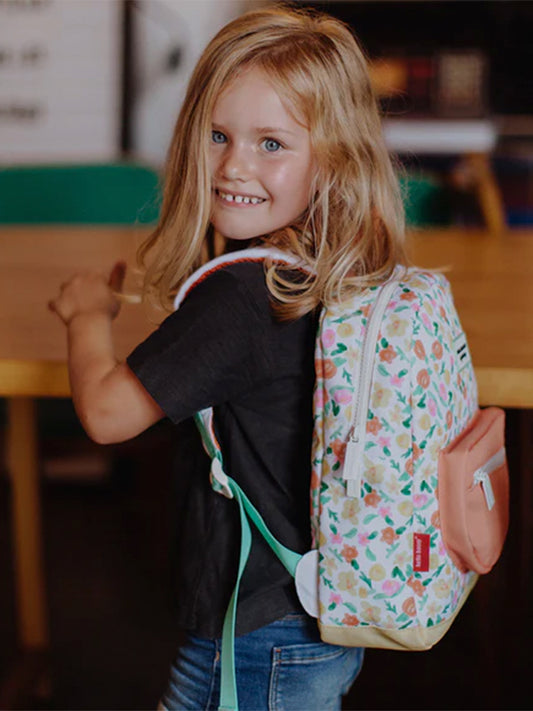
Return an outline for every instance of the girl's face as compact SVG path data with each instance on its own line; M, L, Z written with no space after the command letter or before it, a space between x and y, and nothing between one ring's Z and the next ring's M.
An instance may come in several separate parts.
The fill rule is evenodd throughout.
M238 76L219 96L213 111L210 151L210 163L213 191L212 224L226 238L243 240L267 234L294 223L308 205L314 171L309 130L293 118L263 71L257 68L250 68Z

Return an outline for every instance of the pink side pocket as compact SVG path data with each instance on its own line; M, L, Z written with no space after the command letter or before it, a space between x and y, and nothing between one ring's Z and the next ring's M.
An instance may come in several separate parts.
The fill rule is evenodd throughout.
M463 572L470 570L483 574L491 569L500 556L508 528L509 516L509 477L505 452L504 431L505 413L499 408L492 407L480 410L466 430L440 453L438 490L441 524L444 543L455 565Z

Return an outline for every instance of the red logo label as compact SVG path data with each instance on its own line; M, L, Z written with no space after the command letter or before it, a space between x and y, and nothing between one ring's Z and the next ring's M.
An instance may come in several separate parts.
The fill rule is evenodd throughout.
M416 572L425 572L429 571L429 561L430 539L430 534L414 533L413 540L413 570Z

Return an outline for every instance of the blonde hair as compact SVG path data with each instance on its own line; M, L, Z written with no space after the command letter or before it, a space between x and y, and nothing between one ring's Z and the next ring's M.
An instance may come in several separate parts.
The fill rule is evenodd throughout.
M276 300L275 308L281 319L296 318L320 305L340 301L356 290L385 280L397 264L405 263L403 207L397 177L383 139L378 107L370 83L365 56L348 26L326 14L283 4L247 12L225 26L207 46L195 68L176 125L167 161L165 186L159 225L140 249L140 259L145 267L145 291L157 293L163 305L169 306L175 290L205 258L206 237L213 234L210 219L212 189L208 161L212 111L219 95L241 70L253 67L264 71L278 93L309 129L316 170L312 185L309 206L298 221L268 236L268 242L297 256L312 274L296 285L275 264L267 264L267 285Z

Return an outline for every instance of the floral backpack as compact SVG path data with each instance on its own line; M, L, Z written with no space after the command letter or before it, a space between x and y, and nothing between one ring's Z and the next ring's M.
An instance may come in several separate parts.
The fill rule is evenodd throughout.
M400 268L383 286L368 288L342 305L322 310L316 342L316 375L311 490L312 550L302 556L284 547L268 530L259 513L236 482L225 474L210 407L195 416L204 444L212 460L211 481L215 490L238 501L243 528L238 580L226 614L222 643L221 709L238 709L233 656L233 645L238 588L251 545L250 522L254 524L295 579L298 594L306 612L317 618L322 640L332 644L418 650L430 648L445 634L476 582L478 574L488 572L500 555L508 524L508 475L504 445L504 412L497 408L478 409L476 382L467 343L456 312L447 280L440 274ZM185 283L176 299L176 308L196 282L212 271L233 262L269 259L295 265L294 259L276 250L257 248L224 255L205 265Z

